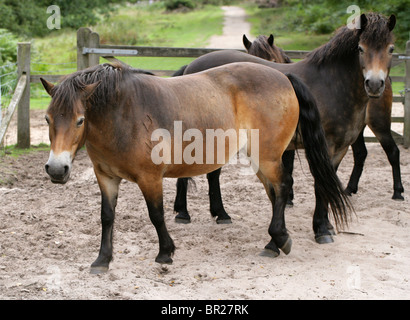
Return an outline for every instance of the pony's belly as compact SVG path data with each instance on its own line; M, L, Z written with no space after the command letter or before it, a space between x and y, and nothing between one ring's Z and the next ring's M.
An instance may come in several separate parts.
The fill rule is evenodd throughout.
M193 164L186 164L172 165L168 166L164 173L164 177L173 178L190 177L209 173L218 169L225 164Z

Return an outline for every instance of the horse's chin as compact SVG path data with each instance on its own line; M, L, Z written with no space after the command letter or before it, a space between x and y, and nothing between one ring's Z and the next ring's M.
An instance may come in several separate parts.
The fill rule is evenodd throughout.
M52 178L50 179L53 184L61 184L63 185L67 183L70 177L68 174L67 176L62 179L54 179Z
M369 95L367 96L371 99L378 99L382 96L380 95Z
M381 97L383 95L385 87L384 86L378 90L379 91L374 92L371 90L366 86L365 85L365 89L367 96L371 99L377 99Z

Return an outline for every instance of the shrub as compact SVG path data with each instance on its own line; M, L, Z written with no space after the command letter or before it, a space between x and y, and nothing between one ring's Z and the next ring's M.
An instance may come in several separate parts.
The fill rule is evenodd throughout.
M165 5L166 9L171 11L174 10L184 8L193 9L197 6L196 5L192 0L167 0L166 2L165 0Z

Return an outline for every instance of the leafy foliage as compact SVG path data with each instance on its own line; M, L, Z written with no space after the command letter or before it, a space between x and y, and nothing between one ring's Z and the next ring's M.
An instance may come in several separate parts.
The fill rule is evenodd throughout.
M15 62L17 59L17 49L16 51L18 39L11 33L8 31L4 29L0 29L0 66L8 62Z
M61 15L61 28L65 27L78 28L85 25L92 25L99 21L98 14L108 14L110 4L124 2L123 0L35 0L21 0L17 1L13 0L0 0L0 28L5 28L17 34L30 37L39 36L44 36L51 31L47 28L47 20L50 16L46 9L51 5L56 5L60 7Z

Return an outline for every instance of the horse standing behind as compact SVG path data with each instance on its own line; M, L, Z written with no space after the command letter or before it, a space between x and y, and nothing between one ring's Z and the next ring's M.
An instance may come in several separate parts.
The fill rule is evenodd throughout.
M397 200L404 200L402 194L404 191L401 180L400 159L400 152L391 134L391 116L393 96L391 81L390 77L386 77L385 89L380 98L374 99L370 99L367 105L365 124L372 130L385 152L392 167L393 185L393 194L392 199ZM269 37L263 35L259 36L252 42L247 39L246 35L243 35L243 43L249 54L271 61L279 63L292 63L291 59L287 56L283 50L275 45L272 33ZM367 156L367 151L364 139L364 126L356 141L352 144L352 148L354 160L354 166L347 186L345 192L349 195L357 193L359 180L363 171L365 160ZM293 168L294 151L286 151L284 161L287 168L292 172ZM292 200L293 198L293 190L290 196Z
M325 44L309 53L306 58L296 63L285 64L272 62L235 50L221 50L206 54L196 59L188 65L183 67L183 74L187 75L234 62L252 62L268 66L285 73L292 73L298 75L307 85L317 101L324 129L332 163L336 170L351 144L355 143L366 125L366 107L370 99L379 99L385 90L391 64L394 47L394 38L392 32L397 20L393 14L388 18L376 13L369 13L360 15L361 29L351 29L344 27L339 28L332 39ZM316 205L313 220L313 230L315 234L315 240L319 243L326 243L333 242L334 229L328 218L328 205L316 192ZM400 198L403 191L400 179L394 179L394 197ZM392 158L398 159L398 149L393 154ZM215 174L209 173L209 180L218 178L211 178ZM221 207L221 202L210 205ZM400 177L399 173L394 171L395 178Z

